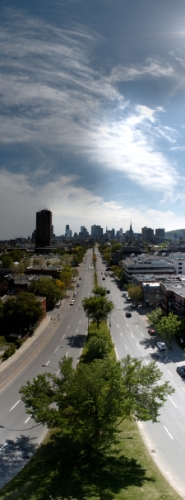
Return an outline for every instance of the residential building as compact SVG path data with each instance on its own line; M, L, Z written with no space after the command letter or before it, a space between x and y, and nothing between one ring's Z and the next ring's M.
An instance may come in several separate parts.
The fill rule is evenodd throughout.
M51 246L52 240L52 212L46 209L45 209L38 212L36 214L36 236L35 241L36 243L36 247L42 247Z
M183 277L176 277L176 281L172 282L169 278L169 280L165 282L160 284L161 293L162 297L162 308L163 312L167 315L171 312L175 314L177 314L180 319L185 319L185 276Z

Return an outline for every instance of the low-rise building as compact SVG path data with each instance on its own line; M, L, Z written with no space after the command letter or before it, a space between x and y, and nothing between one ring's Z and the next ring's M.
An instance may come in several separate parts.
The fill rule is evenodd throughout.
M161 306L164 313L164 314L168 315L171 312L178 315L180 319L185 319L185 276L181 277L177 277L179 278L174 282L170 280L160 284L160 285L162 300Z
M172 263L167 261L163 258L155 256L150 257L146 257L146 255L142 255L140 256L131 258L127 258L122 261L122 265L123 273L125 280L130 284L133 280L133 275L150 274L155 275L153 276L175 274L175 269Z

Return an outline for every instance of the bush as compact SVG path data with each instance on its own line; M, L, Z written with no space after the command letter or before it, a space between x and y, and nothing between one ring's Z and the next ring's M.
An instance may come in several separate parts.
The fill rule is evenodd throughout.
M12 345L6 349L1 358L2 360L3 361L4 361L14 354L16 350L16 345L14 345L16 344Z
M23 343L22 339L20 339L18 338L15 343L16 348L19 349Z

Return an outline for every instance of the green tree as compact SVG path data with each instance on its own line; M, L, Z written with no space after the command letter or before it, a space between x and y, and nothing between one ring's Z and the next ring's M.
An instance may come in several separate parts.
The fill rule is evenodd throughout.
M73 271L72 270L72 267L69 265L65 265L62 270L60 274L60 279L63 283L64 281L65 289L65 295L67 290L67 288L68 290L72 280Z
M86 312L87 317L97 324L98 330L99 328L100 322L108 320L107 319L108 315L112 310L114 308L114 304L106 298L101 296L102 297L93 297L85 298L82 302L83 307L85 312Z
M162 312L161 308L156 308L156 309L147 314L148 321L150 325L152 325L157 326L157 325L159 322L162 316Z
M157 324L157 327L158 331L161 335L161 336L169 341L169 346L171 349L171 343L172 337L173 337L180 332L181 328L181 321L177 318L179 317L171 312L168 316L163 316L159 321Z
M107 292L105 288L100 286L96 286L96 288L95 286L93 290L92 290L95 295L98 295L104 297L106 296Z
M39 296L43 296L46 297L47 306L47 310L50 310L54 308L57 302L63 298L63 292L61 288L56 284L55 280L54 280L50 278L44 278L44 277L37 280L33 280L31 283L29 288L29 292L32 292Z
M1 263L0 266L2 268L12 269L13 268L13 264L14 264L12 259L10 255L6 253L4 253L0 258Z
M61 435L70 437L71 439L89 447L98 447L105 446L112 441L117 431L118 419L123 419L132 415L141 420L148 420L157 421L159 410L164 403L168 395L175 391L167 382L160 385L155 384L161 379L162 374L154 362L145 367L141 362L128 356L122 363L109 358L101 360L95 360L90 364L79 363L75 371L72 365L73 358L65 358L59 364L61 377L48 373L41 375L31 383L29 382L21 388L20 392L28 414L31 414L36 422L41 422L51 428L57 427L61 430Z
M5 324L9 330L13 329L13 331L20 331L20 329L26 329L31 325L33 326L39 319L43 317L44 312L41 303L36 299L35 295L28 292L20 292L15 299L14 297L8 299L3 306L3 317Z
M9 256L12 258L13 262L21 262L19 261L23 260L24 253L22 253L24 252L18 249L14 249L9 252Z
M109 334L107 335L103 335L95 334L89 338L87 342L87 349L83 358L84 363L85 362L91 362L95 360L96 359L103 359L109 356L111 352L113 349L113 344Z
M143 297L143 293L141 287L133 284L134 285L128 285L127 288L129 297L130 295L131 300L134 300L136 302L141 302Z

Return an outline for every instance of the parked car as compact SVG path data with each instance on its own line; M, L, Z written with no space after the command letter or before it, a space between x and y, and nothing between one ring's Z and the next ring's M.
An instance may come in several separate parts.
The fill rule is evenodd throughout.
M110 292L111 291L107 289L106 291L108 295Z
M185 365L181 365L183 366L178 366L176 369L177 373L183 378L185 378Z
M131 300L132 299L128 296L124 297L126 298L126 301L130 302Z
M148 332L150 335L155 335L156 333L155 329L151 328L150 329L149 327Z
M177 372L180 376L184 378L185 376L185 365L181 365L183 366L177 366L176 371L177 369Z
M127 311L125 314L126 317L128 318L132 316L132 314L131 313Z
M165 343L163 342L157 342L157 346L160 351L166 351L167 348Z
M70 305L74 305L75 301L76 300L72 299L71 298Z
M102 280L105 280L105 277L103 277Z

